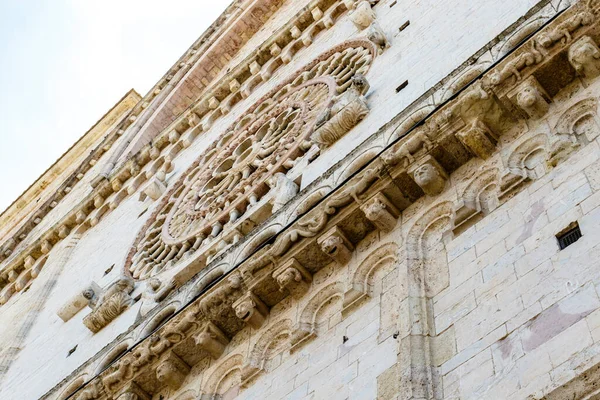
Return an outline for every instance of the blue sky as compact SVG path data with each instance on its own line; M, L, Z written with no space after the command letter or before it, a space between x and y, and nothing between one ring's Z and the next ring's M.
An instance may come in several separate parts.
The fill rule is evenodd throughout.
M0 213L14 200L132 87L144 95L218 16L231 1L225 0L0 0L0 179Z

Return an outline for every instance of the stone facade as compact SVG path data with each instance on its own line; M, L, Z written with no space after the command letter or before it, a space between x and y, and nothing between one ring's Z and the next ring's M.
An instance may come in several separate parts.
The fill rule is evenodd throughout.
M2 398L99 400L160 399L588 399L599 397L600 359L600 119L597 108L600 91L600 1L458 0L454 1L334 0L291 1L237 0L144 98L126 98L105 117L108 121L67 153L61 167L51 167L52 187L38 182L0 217L0 324L5 327L0 333L0 391Z

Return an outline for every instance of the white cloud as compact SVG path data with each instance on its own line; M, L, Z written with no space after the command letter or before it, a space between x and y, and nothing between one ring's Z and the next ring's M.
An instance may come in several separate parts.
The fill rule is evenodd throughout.
M229 4L229 0L172 0L168 1L148 0L55 0L46 2L31 0L3 0L0 5L0 113L0 166L2 185L0 192L0 211L15 199L114 104L132 87L144 95Z

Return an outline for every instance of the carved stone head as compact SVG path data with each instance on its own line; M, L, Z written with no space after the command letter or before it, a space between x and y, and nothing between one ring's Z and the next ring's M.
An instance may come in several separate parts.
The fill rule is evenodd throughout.
M365 95L368 91L370 87L370 85L364 75L359 73L356 73L351 79L351 81L352 87L356 89L361 95Z

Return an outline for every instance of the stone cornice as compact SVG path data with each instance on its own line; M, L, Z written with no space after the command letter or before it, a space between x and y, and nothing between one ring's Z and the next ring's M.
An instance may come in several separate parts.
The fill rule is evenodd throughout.
M12 284L17 278L26 281L36 277L39 271L32 273L28 272L31 266L41 269L45 260L45 256L58 241L62 240L70 231L75 230L82 232L99 223L100 219L114 209L126 198L134 193L158 172L165 170L174 156L192 143L207 125L188 113L186 120L202 124L203 128L188 124L186 131L182 134L175 130L166 132L154 139L151 145L147 145L128 157L126 162L117 169L111 170L117 160L111 158L108 163L108 169L92 182L93 191L49 230L34 238L28 238L29 228L15 237L8 238L0 246L0 257L3 263L0 274L0 305L6 303L13 293L19 291ZM214 26L220 27L215 34L210 30L196 42L184 57L186 61L179 62L131 112L127 117L84 162L48 202L48 207L42 207L32 220L41 220L59 200L71 191L74 186L105 152L109 150L114 142L128 130L134 130L136 135L142 127L137 120L145 121L154 111L150 105L161 102L167 90L173 89L175 82L185 78L185 73L203 54L204 50L214 45L214 40L218 40L221 31L230 27L220 19ZM341 16L345 6L341 1L325 0L314 0L307 9L295 16L286 26L299 26L295 21L300 18L305 18L307 13L313 21L300 27L309 31L300 40L306 46L311 45L307 38L321 30L331 28L332 24ZM233 17L226 12L222 18L236 18L245 8L238 7L235 2L228 10L232 11ZM115 157L124 152L127 145L133 138L124 141L125 148L114 150ZM252 69L247 59L240 68ZM221 114L210 114L211 124ZM246 0L243 3L254 4L259 2ZM322 4L326 6L324 14L320 8ZM254 18L251 13L247 15L242 13L247 18Z
M192 294L192 301L174 317L85 385L76 398L115 398L128 391L131 385L151 393L162 385L177 386L188 369L176 366L183 357L193 364L198 358L190 357L189 350L217 359L232 338L247 324L258 328L270 308L288 296L303 296L313 274L329 263L346 264L357 243L373 230L389 231L394 227L403 210L422 196L436 196L442 192L451 173L474 157L486 159L493 154L499 137L516 124L543 116L556 93L576 79L591 82L599 73L600 5L592 1L578 3L553 21L455 98L444 105L408 134L397 140L376 158L368 162L330 194L303 197L305 204L297 204L300 217L279 233L270 245L252 247L251 253L235 270L206 290L202 289L215 280L210 268L218 266L218 259L196 283L201 294ZM506 200L532 177L528 175L510 170L500 178L499 198ZM314 327L300 317L293 329L291 340L292 352L314 337ZM454 210L456 230L480 211L476 205L464 203ZM366 295L359 285L344 294L344 309L348 312ZM561 147L549 154L551 164L559 162L565 149ZM249 364L242 374L249 383L256 372Z

